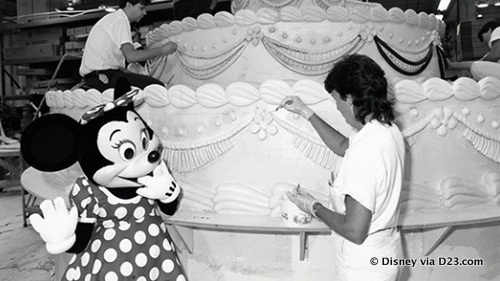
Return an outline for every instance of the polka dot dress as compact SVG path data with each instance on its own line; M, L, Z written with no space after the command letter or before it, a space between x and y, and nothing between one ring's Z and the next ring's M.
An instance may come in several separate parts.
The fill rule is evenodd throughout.
M62 280L102 281L135 280L139 281L156 280L163 281L167 280L176 281L182 281L186 280L175 251L174 245L157 210L155 201L139 196L126 200L116 197L106 189L92 185L84 178L79 178L71 191L70 198L78 210L81 222L95 223L94 232L85 250L72 258Z

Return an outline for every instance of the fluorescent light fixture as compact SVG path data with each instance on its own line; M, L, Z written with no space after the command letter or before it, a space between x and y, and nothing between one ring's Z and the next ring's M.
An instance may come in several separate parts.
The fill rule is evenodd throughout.
M440 0L437 10L440 11L446 11L448 8L451 1L452 0Z
M476 2L476 7L479 8L484 8L488 7L488 2L483 0L480 0Z
M107 12L113 12L117 10L113 7L104 5L100 5L98 8L98 9L103 10L105 10Z
M438 14L434 16L439 20L443 20L444 16L443 14Z
M483 17L484 16L480 13L479 12L476 16L477 19L478 17L478 19Z
M500 0L497 0L494 4L494 6L499 7L500 5Z

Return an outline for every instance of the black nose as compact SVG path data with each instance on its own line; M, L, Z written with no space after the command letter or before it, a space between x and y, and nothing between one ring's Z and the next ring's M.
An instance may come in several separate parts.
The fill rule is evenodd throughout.
M158 151L153 151L149 153L148 157L148 161L151 163L155 163L159 161L161 156L160 152Z

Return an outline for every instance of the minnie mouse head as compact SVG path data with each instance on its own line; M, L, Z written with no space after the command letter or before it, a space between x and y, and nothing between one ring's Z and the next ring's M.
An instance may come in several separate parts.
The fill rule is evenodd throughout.
M84 173L92 183L109 189L118 188L129 188L128 193L135 196L135 189L145 186L140 179L148 176L152 177L155 169L160 165L162 148L159 139L143 119L134 109L134 101L137 101L139 90L130 91L130 86L126 79L118 82L115 91L115 101L98 106L84 114L79 122L64 114L51 114L37 119L28 126L23 133L21 143L21 149L25 160L36 169L43 171L58 171L69 167L78 161ZM179 195L179 189L167 192L172 201Z

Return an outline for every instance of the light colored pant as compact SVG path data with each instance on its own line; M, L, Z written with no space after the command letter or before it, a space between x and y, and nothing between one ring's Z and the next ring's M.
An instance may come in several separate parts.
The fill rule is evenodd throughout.
M372 234L368 236L363 244L359 245L352 243L333 232L335 249L334 250L334 262L335 276L331 280L354 281L394 281L398 279L399 269L400 267L396 265L383 265L383 259L402 259L402 250L400 233L394 229L389 229Z
M473 78L477 81L485 77L490 76L494 77L500 80L500 63L496 62L480 61L476 61L472 63L470 70L471 73Z

